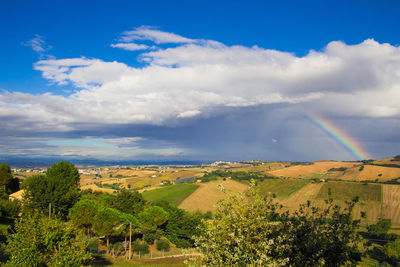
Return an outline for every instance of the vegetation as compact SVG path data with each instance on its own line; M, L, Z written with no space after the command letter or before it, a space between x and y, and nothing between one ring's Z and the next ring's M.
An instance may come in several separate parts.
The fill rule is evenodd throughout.
M9 266L80 266L87 263L92 257L86 250L86 244L72 227L58 219L50 219L46 217L27 217L17 221L15 227L15 232L9 235L7 240L6 251L10 256L8 263Z
M279 197L287 197L291 195L293 193L297 191L306 185L310 183L310 182L306 180L294 179L284 179L286 180L280 179L268 179L270 180L265 180L257 183L258 187L263 194L266 194L271 193Z
M336 200L349 200L355 197L359 197L363 201L367 200L374 201L381 201L382 199L381 188L381 184L368 184L362 186L358 183L335 181L330 182L324 183L320 191L319 192L317 197L323 199L330 197ZM331 193L331 195L328 194L329 190Z
M180 183L182 184L178 184L169 186L144 192L143 191L143 196L147 201L154 202L158 201L163 200L170 202L176 205L178 205L186 198L196 190L199 186L200 185L192 184Z
M49 168L47 170L46 175L35 175L26 179L22 185L25 190L25 205L29 208L26 210L37 210L41 211L47 209L50 203L54 209L65 218L68 214L68 210L79 200L79 183L80 177L77 169L69 162L62 161L54 164Z
M348 169L345 167L339 167L337 168L332 168L327 171L345 171Z
M3 193L10 194L19 190L19 182L18 178L14 178L11 173L11 170L8 164L4 162L3 161L0 165L0 186L2 187Z
M357 200L348 203L344 210L328 201L329 207L323 210L309 205L304 205L292 215L287 212L280 212L281 206L270 198L258 194L253 182L247 193L236 196L231 196L227 199L220 202L214 220L205 222L200 234L196 238L196 245L202 249L202 254L197 264L211 266L284 266L288 265L295 266L309 266L326 265L331 266L352 265L359 261L361 254L358 249L359 236L356 231L359 226L359 222L352 219L352 210Z
M170 249L170 243L168 239L164 237L162 237L158 240L157 241L157 250L162 251L169 251Z

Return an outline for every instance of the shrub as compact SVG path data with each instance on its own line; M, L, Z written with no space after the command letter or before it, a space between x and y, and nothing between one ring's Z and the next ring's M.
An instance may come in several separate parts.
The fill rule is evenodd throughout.
M149 252L149 246L146 242L139 239L138 239L134 242L133 246L133 250L138 254L144 254Z
M169 251L170 249L170 244L169 240L165 237L161 237L157 242L157 250L162 251Z

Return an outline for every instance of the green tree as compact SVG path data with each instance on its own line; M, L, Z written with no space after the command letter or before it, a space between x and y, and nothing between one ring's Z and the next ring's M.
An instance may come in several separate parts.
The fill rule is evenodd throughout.
M136 191L129 191L125 189L123 189L113 198L112 203L112 207L122 212L132 214L137 214L142 211L144 206L146 202L141 194Z
M399 266L400 260L400 237L398 237L395 241L387 243L384 248L384 251L386 256L391 263L396 266Z
M81 266L87 263L91 259L91 255L86 250L86 244L68 224L56 219L49 219L46 217L26 217L16 222L15 228L15 232L9 235L7 239L6 251L11 256L7 263L11 266Z
M74 205L69 211L69 218L70 220L76 227L81 228L85 228L88 236L89 236L92 228L98 211L101 207L101 205L95 201L90 198L86 197L84 198L83 198Z
M138 214L138 218L144 227L152 229L155 229L163 224L168 220L169 214L168 212L167 212L162 208L158 206L149 206L144 209L144 211Z
M7 193L8 194L15 192L19 190L19 182L18 178L14 178L11 172L11 169L7 163L3 162L0 165L0 185L2 186L3 192Z
M110 236L115 235L120 235L123 230L124 221L124 217L122 213L117 210L112 208L108 208L100 206L94 218L93 227L92 229L95 234L99 236L105 236L106 240L107 252L109 252L109 242Z
M204 221L203 225L200 229L200 235L196 236L196 245L203 251L196 264L204 266L285 266L289 259L283 256L284 244L284 237L281 233L282 225L277 221L279 214L277 213L278 205L272 202L272 199L263 197L257 194L253 183L247 193L234 196L230 196L226 199L221 201L217 204L217 209L214 220L210 221Z
M170 244L169 240L165 237L161 237L157 242L156 244L157 250L162 251L169 251L170 249Z
M381 237L387 234L391 227L391 219L379 219L377 223L372 225L369 225L367 228L368 233L376 237Z
M27 205L31 208L42 210L46 210L51 202L54 209L64 217L68 214L68 210L79 200L79 174L77 169L69 162L62 161L54 164L49 168L47 170L46 175L35 175L28 178L24 181L23 186L25 190L25 198Z
M361 258L357 246L359 239L357 232L359 221L352 220L352 211L356 201L348 202L343 210L328 200L328 208L322 210L311 206L310 202L302 206L295 213L283 212L283 207L270 197L258 194L254 182L251 182L249 190L245 193L229 197L219 203L214 220L205 222L201 228L200 235L196 237L196 244L203 252L197 264L201 265L224 266L282 266L286 265L293 266L333 266L354 265Z

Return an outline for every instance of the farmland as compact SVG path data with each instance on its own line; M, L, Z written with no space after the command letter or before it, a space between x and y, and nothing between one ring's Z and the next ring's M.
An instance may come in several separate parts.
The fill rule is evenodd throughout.
M144 198L148 201L155 202L160 200L164 200L172 203L178 206L181 202L196 190L199 186L200 185L192 184L182 184L184 183L180 184L172 185L152 190L148 191L144 191L142 194Z

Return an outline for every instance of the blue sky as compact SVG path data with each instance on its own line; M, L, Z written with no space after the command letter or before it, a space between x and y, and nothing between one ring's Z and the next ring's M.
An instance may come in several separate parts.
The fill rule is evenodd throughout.
M0 63L0 157L47 157L119 159L268 160L318 160L322 159L353 160L353 156L334 140L303 117L308 112L319 114L357 141L371 157L380 158L400 154L400 100L400 38L398 34L400 3L396 1L115 1L4 1L0 3L1 58Z

